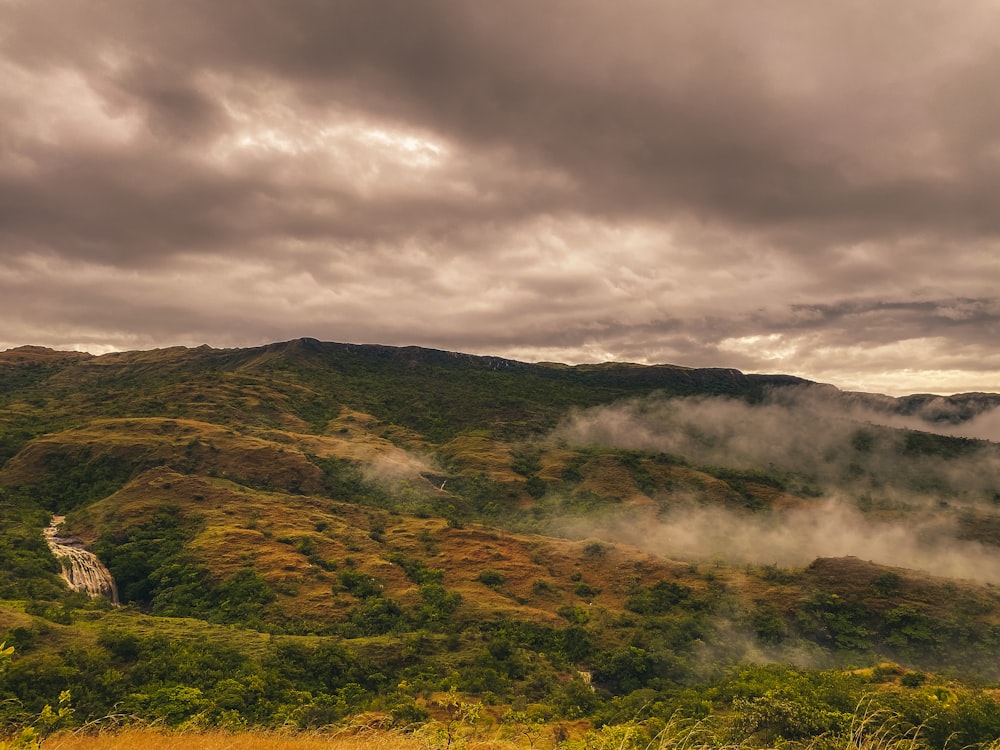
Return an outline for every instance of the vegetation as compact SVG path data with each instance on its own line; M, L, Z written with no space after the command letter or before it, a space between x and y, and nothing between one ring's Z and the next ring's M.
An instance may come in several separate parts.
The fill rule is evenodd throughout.
M1000 598L994 587L846 558L822 558L797 568L649 555L623 543L613 530L649 525L687 508L723 510L749 523L816 506L826 491L857 492L858 512L906 520L909 509L898 498L928 486L950 498L930 506L968 538L990 545L996 484L962 488L940 467L968 459L992 466L993 444L858 426L835 446L845 484L831 485L830 472L710 464L664 451L568 440L556 429L573 411L640 397L723 396L754 404L788 380L665 367L612 366L564 368L414 349L333 345L307 340L249 350L178 349L88 357L33 350L24 362L0 353L0 640L0 721L8 747L57 746L219 746L224 733L241 733L231 746L293 748L320 741L351 747L538 747L591 748L740 747L988 747L1000 737L1000 706L993 688L1000 677ZM65 528L101 558L117 582L122 607L67 589L41 532L56 513L66 515ZM959 495L972 504L951 510Z

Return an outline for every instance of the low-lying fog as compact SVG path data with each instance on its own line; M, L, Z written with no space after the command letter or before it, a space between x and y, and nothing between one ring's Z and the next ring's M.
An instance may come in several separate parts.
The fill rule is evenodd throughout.
M571 445L637 449L682 456L693 464L794 475L816 484L824 493L795 509L754 514L699 504L694 498L671 498L669 511L656 517L604 520L598 528L577 519L565 521L567 533L610 537L667 557L798 566L822 556L853 556L883 564L924 570L939 575L1000 583L1000 548L958 538L960 517L971 512L986 518L1000 513L1000 446L988 442L944 445L940 451L917 440L922 436L881 429L879 425L995 438L1000 424L1000 410L985 413L962 425L939 426L916 417L902 417L859 406L832 403L820 389L784 389L757 406L726 398L647 398L575 412L556 431L555 436Z
M976 542L957 539L954 519L915 516L906 521L876 521L843 501L819 500L815 507L775 513L742 513L719 507L690 506L672 510L658 517L616 518L597 523L577 518L563 521L562 530L573 537L597 537L625 543L664 557L679 560L722 560L732 563L802 567L818 557L853 556L885 565L921 570L941 576L1000 584L1000 549Z

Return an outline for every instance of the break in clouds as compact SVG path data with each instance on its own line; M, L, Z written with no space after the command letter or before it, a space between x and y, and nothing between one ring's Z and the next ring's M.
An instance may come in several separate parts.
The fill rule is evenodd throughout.
M806 497L787 508L755 513L706 505L689 489L660 498L664 510L652 518L647 511L605 519L600 525L576 520L565 521L570 534L608 536L667 557L802 566L819 557L853 556L883 564L918 569L942 575L1000 583L1000 550L974 540L977 523L996 524L995 504L1000 496L1000 451L995 443L968 440L937 445L925 439L930 431L996 440L999 409L986 410L959 424L950 423L955 405L932 400L910 417L889 412L884 404L849 404L853 396L822 387L777 389L759 405L725 398L647 398L579 411L566 420L554 435L572 445L588 445L660 452L682 457L693 465L765 472L788 478Z

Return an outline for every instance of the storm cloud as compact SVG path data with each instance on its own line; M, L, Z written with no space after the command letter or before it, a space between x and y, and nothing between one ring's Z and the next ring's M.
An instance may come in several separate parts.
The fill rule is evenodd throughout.
M179 344L235 346L306 336L329 340L424 345L533 360L661 362L787 372L852 388L889 392L999 390L1000 101L992 94L1000 72L1000 49L993 38L1000 11L994 3L660 2L349 2L65 3L0 1L0 347L31 343L95 351Z

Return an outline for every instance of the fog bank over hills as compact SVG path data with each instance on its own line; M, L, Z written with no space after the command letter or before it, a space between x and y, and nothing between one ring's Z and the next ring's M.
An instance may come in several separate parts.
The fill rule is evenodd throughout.
M1000 585L1000 551L994 546L963 538L960 522L956 518L930 512L914 514L904 520L874 519L845 499L821 499L811 506L764 514L753 514L716 506L704 506L691 502L654 517L620 519L593 524L576 518L565 521L564 532L579 537L597 536L629 544L656 555L673 559L800 568L821 557L855 557L881 565L920 571L938 576Z
M997 465L994 451L972 440L987 441L1000 439L999 397L985 393L967 396L900 399L839 391L829 386L804 384L770 388L759 402L716 396L665 398L655 394L628 401L572 412L555 432L557 436L575 443L604 445L682 455L697 462L738 468L771 467L826 481L851 482L852 474L867 481L895 484L936 471L944 471L959 481L959 490L986 491L992 484ZM940 456L922 448L917 432L968 438L947 443L947 453Z
M855 556L882 564L917 569L940 575L1000 583L1000 556L992 536L992 512L1000 497L1000 446L1000 414L993 394L970 394L951 398L915 396L899 399L868 394L840 392L830 386L806 385L772 388L759 403L724 397L665 398L657 395L572 412L553 434L568 445L660 452L699 464L788 480L805 490L796 502L761 513L707 503L696 494L672 493L666 511L650 518L616 518L597 527L575 518L566 522L569 534L605 534L657 554L682 559L721 559L729 562L802 566L821 556Z

